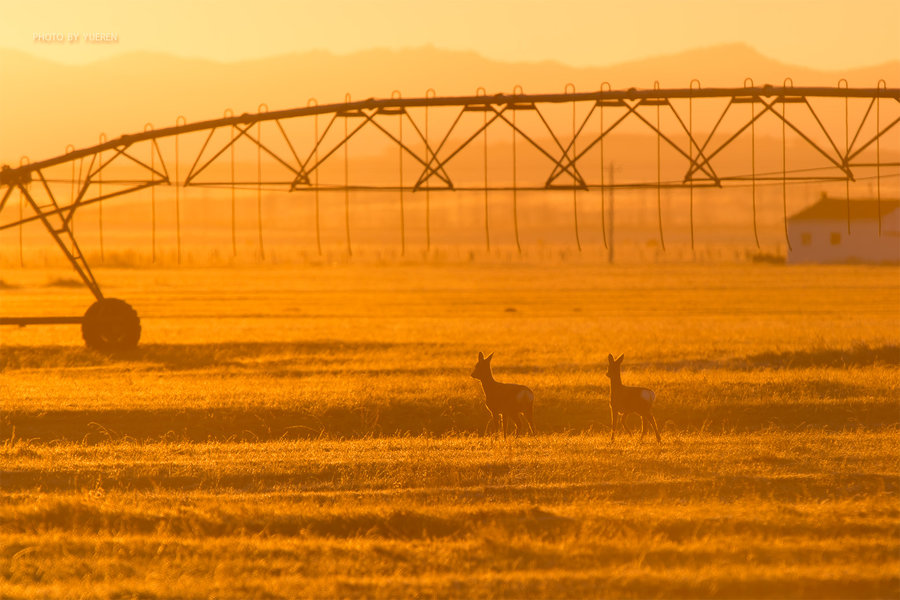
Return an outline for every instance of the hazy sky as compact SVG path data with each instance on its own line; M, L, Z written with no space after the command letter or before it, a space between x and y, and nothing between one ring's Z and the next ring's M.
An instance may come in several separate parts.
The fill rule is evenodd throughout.
M29 2L1 1L0 45L64 62L85 62L123 52L152 51L229 61L319 49L344 54L375 47L400 48L431 44L440 48L474 51L490 58L511 61L556 60L576 66L601 66L720 43L745 42L770 57L790 63L827 70L870 65L900 58L900 0L342 0L291 1L274 0L54 0ZM118 41L98 43L34 41L34 34L84 34L89 32L115 34Z

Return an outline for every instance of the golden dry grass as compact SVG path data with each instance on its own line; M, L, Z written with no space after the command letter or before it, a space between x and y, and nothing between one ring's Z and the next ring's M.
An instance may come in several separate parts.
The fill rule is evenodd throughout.
M898 597L900 578L900 287L895 268L746 265L607 266L578 263L561 264L352 266L164 271L111 270L98 273L107 294L132 301L143 318L144 342L130 355L110 358L84 350L73 327L3 329L0 398L0 595L16 598L75 597L783 597ZM528 384L535 392L538 436L504 440L479 436L487 420L476 382L468 377L478 351L493 352L497 379ZM663 444L626 435L609 444L605 355L624 351L623 381L656 389ZM79 289L49 285L66 272L12 271L4 274L3 314L80 313L90 298Z

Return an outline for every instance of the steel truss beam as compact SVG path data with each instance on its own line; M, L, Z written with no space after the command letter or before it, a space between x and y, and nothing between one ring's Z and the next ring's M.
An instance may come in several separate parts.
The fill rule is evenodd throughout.
M230 126L257 144L261 143L248 133L250 127L240 127L270 121L279 126L282 120L326 114L336 118L361 118L362 122L326 154L330 156L367 124L375 124L375 116L404 114L411 120L409 108L430 108L459 107L461 112L481 110L493 112L489 124L499 120L512 127L511 120L503 114L508 111L539 110L539 105L594 102L596 107L624 107L627 114L602 133L603 138L630 114L644 121L636 109L642 106L666 105L681 122L686 134L691 136L689 145L699 150L701 146L684 125L682 116L672 104L671 100L723 98L734 104L753 102L764 106L764 111L755 116L756 121L768 111L780 119L784 118L775 106L787 103L802 103L811 110L808 100L814 98L867 99L871 104L880 99L900 101L900 88L784 87L763 86L759 87L693 89L614 90L580 93L511 95L374 99L233 116L131 134L93 146L77 150L49 159L16 167L4 166L0 175L0 185L5 185L32 172L111 150L118 151L141 141L156 140L201 131L211 131ZM843 163L855 157L900 122L900 117L894 119L866 141L857 145L858 135L871 113L871 107L859 123L849 156L840 156ZM519 129L518 133L529 140L538 150L550 156L554 154L533 139L538 134L530 134ZM556 159L564 170L573 160L565 155L572 145L571 141ZM698 160L692 165L691 171L703 170L709 159L700 151ZM268 148L262 147L271 157L291 170L289 162ZM433 164L430 159L422 158L408 146L406 152L428 165ZM789 119L787 124L800 136L808 135ZM458 117L439 145L438 149L448 140L459 119ZM558 137L544 119L547 132L559 146ZM198 173L193 168L184 185L191 184ZM322 143L331 127L331 122L317 142ZM452 158L463 145L445 152ZM819 144L810 140L810 144L830 156ZM579 136L591 115L587 116L579 130ZM429 154L437 155L437 149L428 146ZM212 157L220 156L232 141ZM586 147L582 147L575 160L586 152ZM673 140L666 140L673 147L681 149ZM648 128L655 131L655 126L647 123ZM309 165L309 157L300 166ZM326 159L321 157L314 167ZM598 136L589 145L600 141ZM420 137L421 128L415 124Z
M97 299L103 296L73 234L73 218L79 208L163 184L216 187L256 186L259 198L263 186L295 192L344 191L485 191L586 191L612 188L683 188L718 187L746 181L855 181L859 168L884 169L898 164L881 160L880 145L887 133L899 129L900 89L880 85L874 88L769 86L732 88L636 89L554 94L505 94L469 96L371 99L238 115L131 134L34 163L0 169L0 218L16 190L34 214L0 221L0 231L40 220ZM665 144L684 166L683 177L673 181L626 182L611 186L591 154L626 123L635 124L657 138L658 148ZM820 156L830 173L793 171L759 174L728 173L714 160L739 139L753 133L763 118L778 125ZM487 161L487 136L506 130L514 156L517 140L532 148L547 166L539 181L517 182L513 158L513 183L489 183L486 166L483 184L460 181L452 171L464 149L483 145ZM398 149L401 179L392 185L364 181L351 183L344 163L344 182L328 182L320 176L324 165L346 162L349 142L368 129ZM810 99L834 99L866 103L865 113L851 122L845 107L844 132L829 131ZM238 142L257 149L257 178L238 181L234 175L234 152ZM717 99L725 104L711 129L697 131L693 122L694 103ZM191 165L185 176L179 178L178 139L182 136L206 132L199 150L182 160ZM545 111L559 105L572 105L572 124L552 125ZM284 124L315 121L313 140L289 134ZM451 123L438 132L428 113L442 109ZM263 179L261 165L263 154L283 175ZM72 177L51 179L46 172L61 165L71 165ZM159 140L175 139L176 160L161 153ZM53 185L70 184L73 192L67 203L53 192ZM212 178L213 166L223 168L230 158L231 179ZM726 118L739 120L738 126L724 133ZM403 160L417 171L403 179ZM875 160L862 154L874 146L878 149ZM894 108L884 124L882 114L887 106ZM483 113L483 119L466 119L468 113ZM677 126L662 127L660 115ZM270 130L270 137L264 140L262 124ZM739 106L751 104L750 117ZM576 105L585 116L576 120ZM124 166L131 170L128 177L121 176ZM324 128L318 127L321 118L328 119Z

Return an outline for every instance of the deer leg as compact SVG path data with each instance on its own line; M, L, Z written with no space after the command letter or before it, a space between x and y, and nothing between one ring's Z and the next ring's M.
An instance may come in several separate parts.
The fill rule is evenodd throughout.
M521 425L522 433L524 434L529 432L533 434L533 430L531 427L526 413L519 413L519 422Z
M641 417L641 422L642 420L641 427L642 427L641 432L640 440L643 441L645 435L648 429L648 419L646 415L642 414Z
M532 424L529 418L527 413L522 414L523 430L526 431L532 435L534 435L534 429Z
M500 417L501 419L504 439L506 439L508 432L508 416L506 413L502 413Z
M533 435L535 434L534 424L533 423L533 405L530 403L526 409L525 418L527 421L530 433Z
M521 413L517 412L514 419L513 423L515 426L515 434L518 438L520 434L524 429L523 424L524 417Z
M493 433L496 429L495 424L496 426L497 416L492 413L491 418L488 423L486 427L484 435L486 436L490 433Z
M610 411L611 413L611 441L613 443L616 429L616 422L617 416L615 410L611 407Z
M658 443L661 443L661 438L659 432L658 426L656 421L652 414L649 416L652 427L656 436Z

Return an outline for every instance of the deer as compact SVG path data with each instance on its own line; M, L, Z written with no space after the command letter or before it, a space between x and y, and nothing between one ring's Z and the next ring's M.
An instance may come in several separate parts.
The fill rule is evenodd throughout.
M652 413L652 405L655 399L655 393L647 388L626 386L622 383L621 374L621 365L624 358L624 354L614 359L613 355L609 353L608 358L609 365L606 375L610 380L610 406L612 426L611 431L611 442L614 441L616 429L620 425L624 426L624 417L631 413L636 413L641 416L642 422L641 441L648 430L648 424L653 428L658 444L661 440L656 420Z
M533 416L533 409L534 395L531 389L523 385L498 382L493 378L491 367L492 352L486 359L480 351L477 362L470 376L480 381L484 392L486 406L491 414L491 418L485 430L485 436L492 427L496 430L502 421L504 439L506 438L511 420L516 427L516 433L518 437L520 424L526 426L530 433L534 435Z

